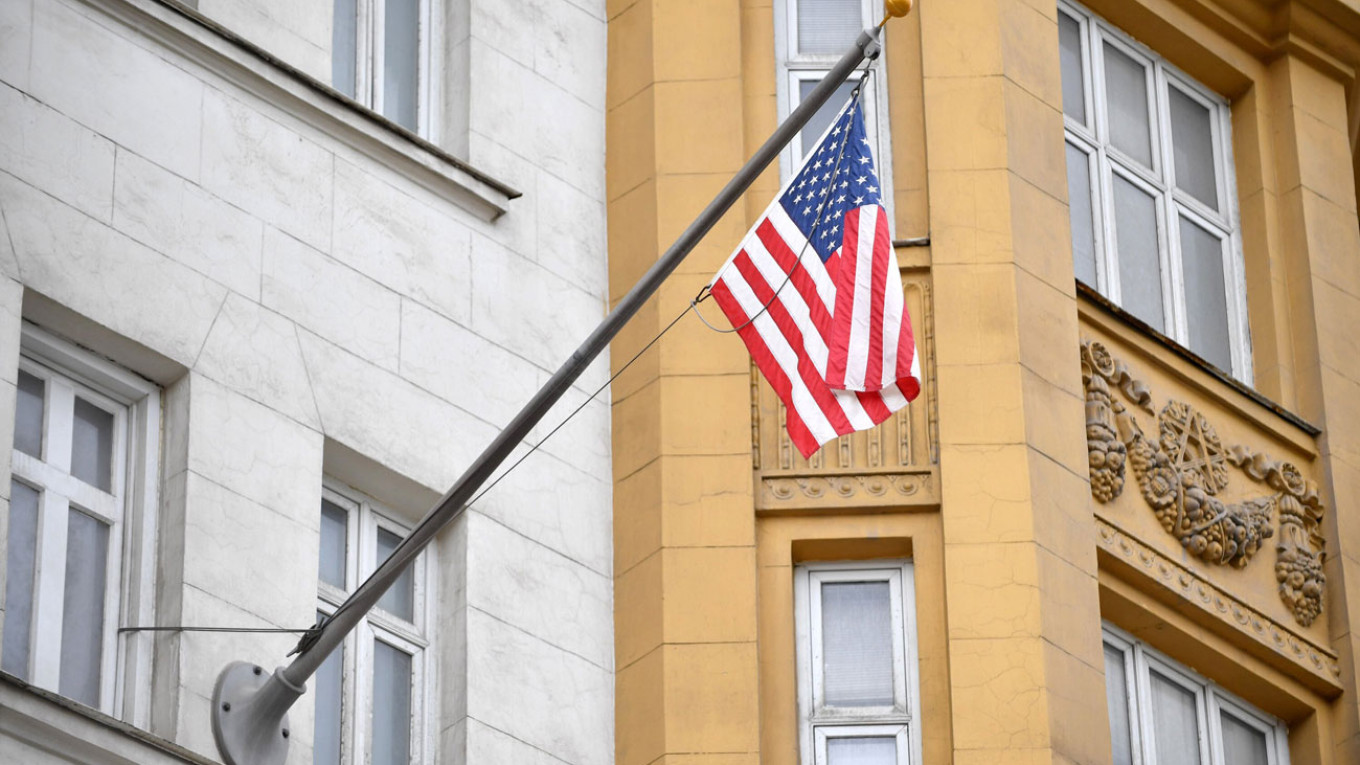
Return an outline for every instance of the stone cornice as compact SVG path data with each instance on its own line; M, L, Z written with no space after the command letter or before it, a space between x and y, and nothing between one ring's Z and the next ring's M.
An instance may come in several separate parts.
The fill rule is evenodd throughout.
M185 5L173 0L78 0L85 5L214 73L219 77L309 125L331 139L401 173L438 196L460 206L484 220L492 221L507 211L509 201L520 196L520 192L409 131L354 102Z
M1254 608L1115 525L1097 515L1095 519L1099 549L1162 588L1180 606L1188 604L1204 617L1226 626L1294 667L1304 670L1309 685L1324 692L1335 693L1340 691L1340 668L1336 654Z

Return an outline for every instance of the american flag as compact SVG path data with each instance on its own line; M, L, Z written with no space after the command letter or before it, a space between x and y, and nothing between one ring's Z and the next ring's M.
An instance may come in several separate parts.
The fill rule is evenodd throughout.
M852 98L710 284L710 292L745 343L756 364L785 405L790 438L805 459L832 438L879 424L919 394L919 367L880 188L859 102Z

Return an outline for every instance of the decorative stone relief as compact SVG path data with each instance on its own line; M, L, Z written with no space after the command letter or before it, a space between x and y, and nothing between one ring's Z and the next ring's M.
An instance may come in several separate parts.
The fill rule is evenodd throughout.
M1123 493L1126 465L1132 470L1140 493L1164 529L1194 555L1208 563L1244 568L1268 539L1276 536L1275 517L1279 514L1276 573L1281 598L1299 623L1308 627L1322 611L1324 540L1319 530L1323 511L1315 486L1305 480L1294 465L1275 461L1244 446L1225 448L1212 425L1193 405L1171 400L1157 415L1158 439L1149 439L1123 401L1113 399L1111 388L1118 388L1129 402L1148 413L1155 412L1148 387L1138 380L1097 341L1082 342L1082 374L1085 393L1089 468L1093 498L1104 505ZM1236 466L1256 482L1268 485L1276 493L1229 504L1215 496L1229 485L1228 464Z

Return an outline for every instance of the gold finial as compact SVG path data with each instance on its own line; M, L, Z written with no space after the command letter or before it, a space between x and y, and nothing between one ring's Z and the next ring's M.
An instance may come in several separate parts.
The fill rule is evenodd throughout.
M913 4L913 0L885 0L884 4L886 15L890 17L904 17L910 12Z

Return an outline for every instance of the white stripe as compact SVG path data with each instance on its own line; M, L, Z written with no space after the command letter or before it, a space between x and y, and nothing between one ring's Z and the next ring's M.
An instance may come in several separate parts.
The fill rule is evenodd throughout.
M904 300L901 274L894 250L890 246L887 253L887 278L885 284L883 327L884 346L883 350L882 385L886 386L897 379L898 349L902 327L904 307Z
M806 386L797 369L797 355L767 312L761 312L762 302L758 300L742 277L739 271L734 270L722 279L748 317L759 314L753 321L754 327L789 380L793 407L819 444L836 437L836 432Z
M911 366L911 376L919 381L921 380L920 361L919 363L920 356L919 352L914 351Z
M824 302L828 316L833 313L835 301L835 286L818 252L810 244L805 251L802 246L807 240L783 208L779 206L777 210L771 211L768 216L777 233L785 242L796 256L804 252L801 262L815 284L816 290Z
M884 388L879 392L882 397L883 402L890 412L896 412L904 407L909 403L905 396L901 393L900 389L895 383Z
M870 331L873 266L873 233L877 224L878 210L877 206L865 206L852 211L851 215L859 214L855 257L856 261L856 272L846 367L845 388L855 390L864 390L867 370Z
M750 259L780 303L784 305L803 336L805 349L821 376L825 380L828 349L823 336L818 332L810 315L810 310L803 296L791 282L782 268L757 238L747 243L746 251Z
M813 363L822 381L826 381L826 371L829 352L824 338L816 328L802 294L790 284L784 285L786 274L779 265L758 241L748 245L747 254L773 293L783 284L783 290L777 292L778 300L786 309L803 337L804 350ZM872 419L856 396L843 397L837 394L836 398L847 419L857 431L873 426ZM740 278L740 271L735 270L724 282L730 285L734 278ZM834 389L827 388L834 393L840 393Z

